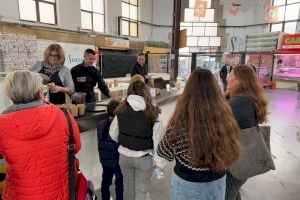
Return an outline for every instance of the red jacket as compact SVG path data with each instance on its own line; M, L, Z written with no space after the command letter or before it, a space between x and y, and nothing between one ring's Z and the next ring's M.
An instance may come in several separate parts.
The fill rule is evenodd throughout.
M46 105L28 109L21 110L6 114L0 115L0 153L5 159L7 163L7 178L3 196L3 200L69 200L69 189L68 179L69 175L68 164L68 153L67 148L69 136L67 121L63 112L53 105ZM73 117L71 117L73 124L74 134L76 146L76 153L80 150L81 145L78 127Z

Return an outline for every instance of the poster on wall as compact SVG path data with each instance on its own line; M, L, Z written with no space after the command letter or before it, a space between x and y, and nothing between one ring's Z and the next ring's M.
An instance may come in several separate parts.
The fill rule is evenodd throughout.
M160 60L161 72L166 73L168 72L168 56L166 55L162 55L164 56L160 56Z
M55 43L59 44L63 48L65 55L65 61L64 65L70 69L83 61L83 55L85 50L89 48L94 50L96 46L92 45L79 44L71 43L66 43L58 42L51 40L37 40L38 51L37 60L38 60L42 61L44 58L44 52L49 45Z
M195 3L194 12L194 16L196 17L200 17L198 18L204 17L206 16L206 12L208 3L207 1L200 0L196 0Z
M232 66L236 66L242 63L240 63L241 61L241 54L226 54L225 57L225 62L230 64Z
M233 16L236 16L239 12L242 6L241 4L236 2L237 1L233 1L232 3L231 1L231 7L229 11L229 14Z
M36 36L32 35L9 33L0 32L0 51L2 52L0 56L0 68L2 73L4 72L6 73L11 71L23 69L27 69L34 63L36 59L37 47L37 43Z
M267 5L265 8L265 23L277 23L278 21L278 8L277 6L273 6Z
M178 76L184 78L188 78L191 72L190 65L191 58L189 57L179 57L179 71Z

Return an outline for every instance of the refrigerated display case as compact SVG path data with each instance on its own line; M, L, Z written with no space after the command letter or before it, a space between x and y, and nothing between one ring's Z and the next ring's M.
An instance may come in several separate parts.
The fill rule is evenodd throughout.
M195 68L192 68L192 72L196 67L197 68L207 69L210 70L217 78L221 67L222 54L220 53L193 53L192 56L192 66L195 67Z
M300 99L300 34L287 34L282 37L281 49L278 49L275 53L275 64L273 72L273 76L275 80L294 83L297 83L299 95L298 93L298 99Z
M256 71L256 73L260 82L264 87L268 87L272 85L272 73L273 67L274 53L272 52L267 52L263 53L247 53L245 57L245 63L253 67L255 67Z

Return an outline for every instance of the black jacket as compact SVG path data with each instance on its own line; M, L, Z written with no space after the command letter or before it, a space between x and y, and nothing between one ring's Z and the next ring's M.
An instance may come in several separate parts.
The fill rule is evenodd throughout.
M137 63L135 63L131 68L131 77L137 74L141 75L142 76L146 79L147 72L145 66L142 67L142 66Z
M75 91L78 92L84 92L87 94L86 97L86 103L92 102L96 101L95 100L94 88L98 82L98 87L103 94L108 97L109 97L109 92L110 92L103 79L99 71L93 66L86 67L81 63L71 69L71 72L75 87Z
M119 157L118 148L119 144L112 140L109 134L109 129L112 121L111 121L108 116L107 118L102 120L98 122L97 127L98 147L99 156L102 166L109 167L115 167L117 166L119 161Z
M148 150L153 149L153 124L150 123L146 117L144 111L134 111L129 105L125 110L119 113L117 113L118 122L119 126L119 135L118 140L121 145L131 150L140 151Z
M221 68L220 73L220 77L224 83L225 81L226 83L227 75L227 65L225 65ZM233 68L232 67L231 65L230 67L230 72L231 72Z

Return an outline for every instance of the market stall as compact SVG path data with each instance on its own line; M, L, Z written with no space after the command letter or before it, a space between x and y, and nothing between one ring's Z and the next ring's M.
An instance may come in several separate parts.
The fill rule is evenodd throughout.
M300 34L286 34L288 35L283 35L281 44L281 48L276 51L275 54L275 64L273 72L273 76L276 80L284 82L292 83L297 84L299 94L298 97L300 100Z
M246 39L246 47L245 64L252 66L256 71L256 73L263 87L272 87L272 75L274 56L274 52L276 51L278 44L278 40L280 37L281 32L271 32L273 33L268 33L256 35L248 35Z

